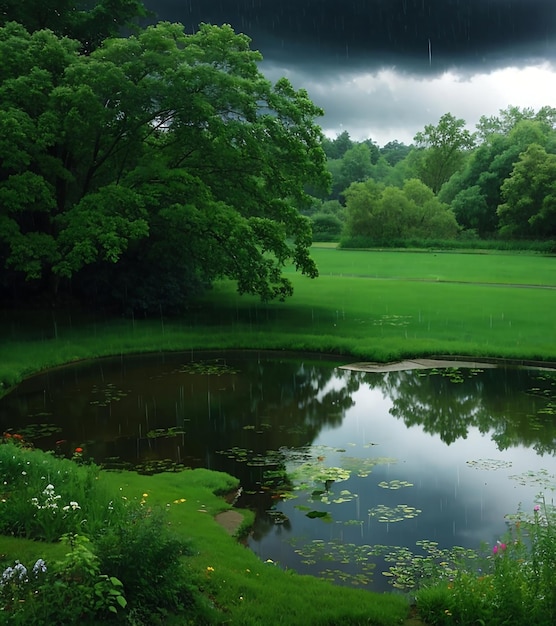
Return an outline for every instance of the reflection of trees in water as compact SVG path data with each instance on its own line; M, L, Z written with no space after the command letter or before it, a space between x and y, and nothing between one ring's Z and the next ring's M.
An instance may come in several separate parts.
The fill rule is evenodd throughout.
M540 454L556 454L556 412L551 409L556 406L556 374L517 368L493 368L477 373L463 368L460 372L459 382L454 382L448 370L432 371L411 371L391 372L381 377L367 376L366 382L372 387L377 387L392 400L391 414L403 420L407 427L419 425L426 432L439 435L444 442L449 444L461 438L466 438L470 428L476 428L482 433L491 433L491 437L500 450L521 445L535 449Z
M251 425L254 433L263 437L251 437L255 440L263 439L268 449L287 445L292 446L305 445L313 442L323 427L340 426L346 412L353 404L352 395L360 383L347 372L330 366L291 360L266 360L250 364L246 363L240 375L242 381L235 382L233 394L229 398L221 397L221 401L227 405L227 412L235 416L228 423L232 430L241 429ZM228 428L220 436L228 437L232 434Z

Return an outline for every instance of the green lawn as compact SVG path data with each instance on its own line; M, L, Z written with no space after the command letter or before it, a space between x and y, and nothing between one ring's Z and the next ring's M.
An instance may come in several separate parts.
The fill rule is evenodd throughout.
M179 318L141 319L107 318L94 313L58 311L44 315L33 312L4 313L0 334L0 393L34 371L78 359L137 351L219 348L256 348L306 350L344 354L349 358L384 361L427 355L463 355L551 361L556 359L556 258L538 255L508 254L486 254L386 252L339 251L329 248L314 250L322 274L316 281L291 273L295 296L286 301L263 304L253 297L237 295L232 283L217 284L200 305ZM442 280L432 280L433 267L442 272Z
M556 287L556 257L521 253L474 253L418 251L377 251L335 250L335 255L330 249L316 246L312 250L312 256L316 262L322 275L360 276L370 278L404 279L434 281L471 282L492 284L539 285Z

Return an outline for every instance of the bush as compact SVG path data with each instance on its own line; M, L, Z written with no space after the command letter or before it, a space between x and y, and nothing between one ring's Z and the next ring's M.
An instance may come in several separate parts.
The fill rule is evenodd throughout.
M189 583L182 557L190 552L189 546L173 535L169 527L165 511L142 508L136 511L130 511L129 517L123 525L110 528L100 536L96 544L96 551L100 560L102 570L108 572L122 581L129 607L134 616L135 623L146 624L165 623L161 621L168 612L193 613L200 619L202 611L198 604L196 591Z
M122 584L117 578L101 574L98 559L91 550L90 541L85 537L70 533L61 539L71 548L63 560L50 564L39 558L30 570L18 561L12 566L5 567L0 580L0 624L20 625L37 624L62 624L67 625L108 623L117 619L118 612L126 608L127 603L123 593Z
M556 515L554 507L547 505L542 498L531 516L521 513L510 517L511 523L507 536L493 547L491 553L483 558L483 567L477 569L476 564L463 563L452 571L453 575L449 581L437 582L430 580L416 593L418 612L429 625L457 624L463 626L481 624L491 626L521 626L526 623L538 626L550 626L556 623L556 583L554 579L556 564Z
M400 249L419 249L460 250L490 250L536 252L544 254L556 254L556 241L496 240L488 240L475 238L464 232L458 239L449 240L433 239L401 238L377 239L359 236L342 236L338 246L343 249L370 249L377 248Z
M312 224L313 240L322 242L329 241L337 241L339 240L343 225L341 220L335 215L323 213L318 213L311 217Z

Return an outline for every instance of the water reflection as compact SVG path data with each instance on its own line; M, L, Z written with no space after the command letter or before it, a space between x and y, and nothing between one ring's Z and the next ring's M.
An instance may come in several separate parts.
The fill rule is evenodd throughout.
M69 454L77 446L85 448L85 455L107 465L142 465L142 471L151 471L162 458L169 468L202 466L231 473L239 478L244 491L238 505L255 507L259 515L248 545L262 557L306 573L327 576L340 582L368 585L376 589L386 589L384 554L373 554L370 545L413 546L421 539L434 540L445 546L478 547L481 542L494 542L504 530L504 515L532 505L536 492L552 488L556 445L556 374L552 371L510 368L412 371L381 373L352 372L336 367L339 363L313 356L255 352L161 354L99 361L62 368L31 378L0 401L0 428L25 433L37 446ZM530 470L542 481L531 481Z

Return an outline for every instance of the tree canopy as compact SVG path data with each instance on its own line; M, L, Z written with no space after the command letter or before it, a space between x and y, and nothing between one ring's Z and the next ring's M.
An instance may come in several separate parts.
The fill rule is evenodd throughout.
M60 36L67 36L80 42L82 51L87 53L98 47L106 38L118 35L123 27L130 28L137 25L137 20L150 14L144 6L141 0L0 0L0 27L11 21L20 23L30 32L48 29Z
M259 53L251 50L249 38L225 26L202 25L197 33L188 36L181 25L161 23L124 38L108 38L88 54L83 54L80 43L47 30L29 31L13 21L0 29L0 230L0 285L12 289L23 284L56 292L70 287L74 293L142 309L183 304L201 289L224 277L236 280L239 292L256 294L265 300L292 294L291 283L281 274L283 266L291 261L300 272L316 277L317 271L308 251L311 243L311 224L298 209L309 202L306 186L326 187L328 182L320 128L314 120L323 113L302 90L296 91L285 78L272 85L258 70Z
M427 125L424 130L415 135L414 140L417 146L425 150L419 166L421 180L437 193L443 185L461 166L466 152L474 146L475 138L465 127L465 120L455 118L451 113L446 113L440 119L437 126Z
M395 242L405 239L444 239L453 238L457 235L459 228L455 218L449 207L438 200L430 188L419 180L413 179L407 180L401 189L393 186L383 187L370 179L360 183L354 183L345 191L346 201L346 234L350 237L363 237L376 243Z

